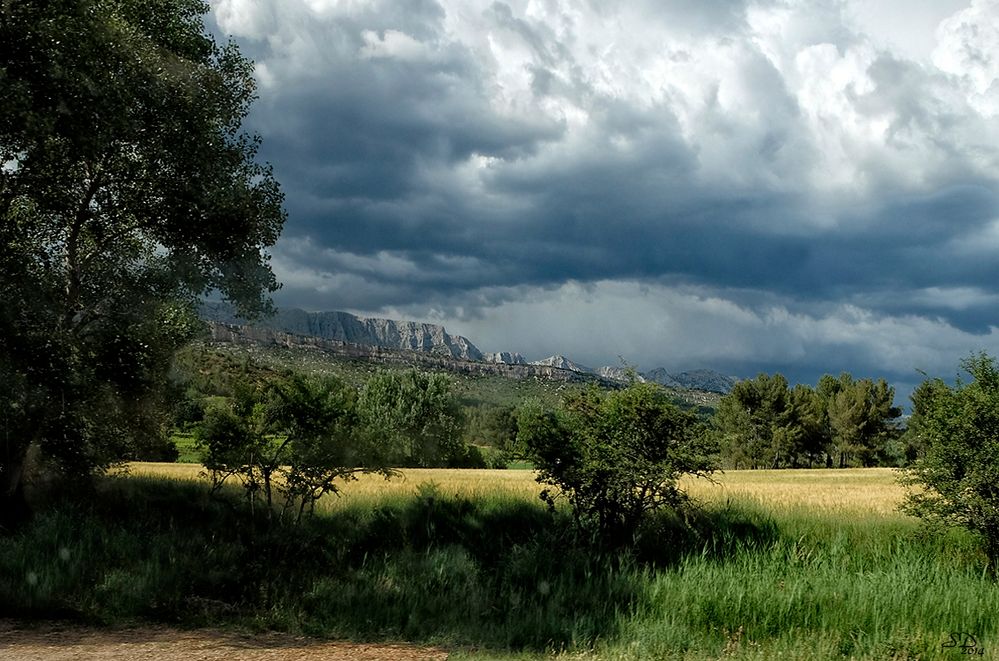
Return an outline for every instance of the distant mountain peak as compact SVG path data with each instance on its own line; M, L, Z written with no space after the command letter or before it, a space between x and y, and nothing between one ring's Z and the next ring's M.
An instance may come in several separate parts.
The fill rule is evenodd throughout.
M646 378L632 368L616 366L604 366L596 369L596 373L606 378L622 382L627 382L633 379L640 383L646 382Z
M553 367L583 373L593 374L597 373L593 369L576 363L561 355L556 354L541 360L533 361L529 364L535 365Z
M499 352L484 352L482 361L490 363L518 365L524 365L528 364L524 356L516 352L510 352L503 351Z

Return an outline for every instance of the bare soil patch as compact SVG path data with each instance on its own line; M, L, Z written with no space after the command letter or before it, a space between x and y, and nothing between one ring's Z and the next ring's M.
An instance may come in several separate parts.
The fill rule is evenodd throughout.
M0 659L7 661L122 661L136 659L155 659L159 661L217 661L228 660L265 661L348 661L445 661L448 657L447 650L398 644L357 643L321 640L278 633L244 634L209 629L181 630L158 626L146 626L124 629L103 629L53 622L22 622L0 619Z

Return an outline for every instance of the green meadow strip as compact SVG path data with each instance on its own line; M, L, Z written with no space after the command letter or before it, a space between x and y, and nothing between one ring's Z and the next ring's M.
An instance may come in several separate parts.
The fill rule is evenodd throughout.
M54 503L26 529L0 540L0 616L73 619L110 625L145 622L282 630L363 641L401 640L450 646L456 659L598 658L603 659L904 659L967 658L958 648L944 648L954 633L971 635L986 658L999 656L999 584L984 572L985 561L973 538L963 533L929 534L905 516L817 513L786 507L772 511L748 498L710 506L686 524L666 516L647 528L628 552L595 551L572 541L571 521L564 512L548 513L539 502L507 492L447 495L426 484L411 494L370 495L341 503L300 526L287 525L246 510L235 491L224 501L210 499L203 484L133 476L110 479L87 498Z

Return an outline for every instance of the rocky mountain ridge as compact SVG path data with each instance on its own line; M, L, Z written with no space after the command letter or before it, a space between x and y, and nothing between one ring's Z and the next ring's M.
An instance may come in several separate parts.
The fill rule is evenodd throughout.
M209 341L220 344L235 344L252 347L274 347L304 351L313 351L340 358L359 360L379 364L396 364L477 376L501 376L515 379L534 378L565 382L595 382L612 387L616 382L596 376L550 366L467 360L450 356L445 353L377 346L296 334L258 325L245 325L208 321Z
M486 352L483 356L483 361L491 363L498 363L516 365L525 365L529 363L524 356L517 352L510 352L503 351L499 352Z
M360 317L343 311L309 312L295 308L279 308L272 317L253 322L251 326L302 336L355 344L447 355L453 358L475 361L485 360L484 354L467 338L447 333L443 326L427 323ZM233 325L247 325L247 321L236 316L232 307L222 303L204 303L200 311L201 317L207 321Z
M236 316L233 306L222 303L203 303L200 316L211 324L213 338L218 341L261 342L288 346L297 345L315 346L341 354L389 361L393 351L402 352L405 359L418 363L457 361L451 368L469 374L486 368L471 368L464 363L496 366L495 370L515 377L521 374L561 380L595 380L621 383L633 378L643 382L648 381L670 387L719 393L728 393L737 379L709 370L697 370L675 373L659 368L642 373L634 373L623 367L588 368L560 355L529 362L518 352L482 352L466 337L448 334L443 326L428 323L361 317L343 311L309 312L294 308L279 308L273 316L250 324ZM524 369L508 370L501 366Z
M738 379L712 370L702 369L672 373L661 367L645 372L638 372L625 367L605 366L593 369L580 365L560 355L556 355L539 361L531 361L531 365L547 365L595 375L620 382L627 382L633 378L640 382L651 382L674 388L701 390L724 394L730 392Z
M590 373L597 374L596 370L576 363L568 359L561 355L554 355L544 359L536 361L531 361L530 364L537 365L555 367L582 373Z

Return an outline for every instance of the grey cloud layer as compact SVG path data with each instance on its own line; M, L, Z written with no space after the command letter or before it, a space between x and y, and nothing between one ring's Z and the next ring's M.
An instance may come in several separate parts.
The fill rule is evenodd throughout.
M567 282L628 282L713 289L750 308L761 295L803 315L848 303L885 318L924 318L968 333L987 333L994 320L999 240L999 97L993 46L999 14L995 0L981 1L940 25L932 57L913 61L865 33L850 2L761 3L676 0L664 3L446 2L334 2L330 0L223 0L213 7L220 32L231 33L258 66L261 98L250 121L287 192L290 221L274 257L287 282L282 301L313 307L440 309L462 318L488 317L488 308L522 297L526 287L554 291ZM968 29L983 20L991 29Z

